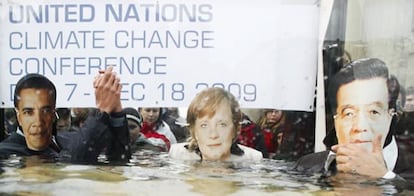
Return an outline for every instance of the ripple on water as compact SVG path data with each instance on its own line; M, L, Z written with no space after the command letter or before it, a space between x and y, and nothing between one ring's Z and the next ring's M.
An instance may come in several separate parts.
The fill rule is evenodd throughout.
M347 176L325 179L318 175L306 175L290 170L293 163L284 161L265 159L260 162L235 162L181 161L169 159L168 154L149 151L141 151L133 154L129 163L122 165L105 162L87 165L63 163L36 157L23 157L13 156L0 162L3 172L0 177L0 194L45 195L68 194L72 195L107 194L113 195L124 194L135 194L139 193L150 195L155 190L160 193L170 194L201 195L271 195L275 193L290 194L311 194L347 194L356 190L367 195L400 194L412 194L414 189L412 181L400 184L378 181L368 181L356 176Z

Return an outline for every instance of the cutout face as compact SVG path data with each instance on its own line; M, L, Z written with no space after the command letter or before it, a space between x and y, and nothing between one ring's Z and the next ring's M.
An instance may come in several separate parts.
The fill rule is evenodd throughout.
M233 140L235 136L235 128L232 119L232 114L230 106L227 102L222 102L217 108L215 114L212 116L206 115L200 118L196 119L194 128L195 130L195 137L197 140L198 145L204 160L225 160L230 157L230 150Z
M25 136L26 142L29 149L38 151L46 149L49 145L51 141L53 128L53 124L55 120L55 108L54 103L51 97L50 97L47 89L34 89L30 88L28 89L23 89L20 93L20 99L18 104L18 108L16 108L17 118L20 125Z
M358 143L368 150L372 151L372 141L375 136L382 133L382 145L384 145L385 139L388 133L391 124L392 116L388 106L388 92L386 80L382 78L373 78L375 79L361 80L357 80L341 86L338 90L337 95L337 102L338 104L335 117L335 127L339 144L352 143Z

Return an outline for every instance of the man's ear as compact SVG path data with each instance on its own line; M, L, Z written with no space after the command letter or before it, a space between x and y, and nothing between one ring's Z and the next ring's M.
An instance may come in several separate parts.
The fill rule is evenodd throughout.
M16 107L15 109L16 117L16 121L18 129L22 131L23 131L23 128L21 126L19 120L20 122L19 118L20 118L18 109Z
M19 112L17 108L14 108L16 116L17 125L19 125Z
M54 117L53 122L57 122L59 120L57 119L61 119L60 118L57 112L56 111L54 112L55 116L54 114L55 119Z

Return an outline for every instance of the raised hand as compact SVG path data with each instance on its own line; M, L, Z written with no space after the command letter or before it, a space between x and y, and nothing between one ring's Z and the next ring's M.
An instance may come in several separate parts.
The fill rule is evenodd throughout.
M352 143L344 144L340 144L332 146L332 150L337 153L336 154L337 169L341 172L345 172L357 174L368 176L374 178L379 178L383 177L388 170L385 164L384 157L383 157L381 141L382 135L378 133L375 137L372 142L372 152L370 152L358 144Z
M122 86L120 83L120 79L117 76L115 72L113 72L113 67L111 66L105 70L98 73L94 80L93 85L95 89L96 106L101 112L105 112L109 114L113 112L122 112L122 107L120 99L120 95Z

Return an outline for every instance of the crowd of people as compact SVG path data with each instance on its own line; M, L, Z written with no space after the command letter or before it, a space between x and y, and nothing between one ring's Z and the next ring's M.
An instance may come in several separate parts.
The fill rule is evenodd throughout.
M242 113L239 121L234 142L260 151L264 158L268 158L290 160L295 160L305 154L313 152L314 136L314 120L312 112L297 112L266 109L261 111L261 115L257 122L252 121L245 113ZM130 143L132 151L147 149L159 152L168 152L173 144L186 142L190 140L191 132L189 124L179 113L179 108L140 108L126 107L122 110L126 116L130 138ZM56 108L56 133L69 134L66 132L77 132L83 127L90 112L94 112L96 108ZM6 137L19 130L15 110L13 109L6 109L5 124L5 129ZM274 115L276 113L271 111L277 111L284 114L282 118Z
M260 116L256 123L246 114L242 112L235 114L241 118L235 123L233 143L252 148L261 152L262 157L267 158L290 160L295 160L305 154L313 152L314 136L314 118L312 112L303 112L285 111L273 109L259 109ZM179 115L179 108L169 107L144 107L140 108L126 107L121 109L125 116L130 138L130 147L132 151L145 149L160 152L169 152L172 145L178 143L182 144L191 141L192 135L191 123ZM83 128L90 113L95 113L98 108L55 108L55 116L54 125L57 133L64 135L70 134L74 134ZM7 137L20 130L16 117L15 109L6 109L5 124L5 132ZM218 108L207 108L214 113ZM220 93L230 96L229 92L224 91ZM233 102L238 102L233 98Z
M261 109L259 119L255 121L242 111L235 97L229 92L221 88L207 88L196 95L188 107L186 118L181 117L177 108L151 107L122 107L120 96L121 89L120 80L111 67L98 73L94 80L96 108L56 108L57 91L53 83L47 77L37 74L29 74L21 78L16 86L14 94L14 109L7 109L5 113L5 131L7 136L0 144L0 157L5 158L12 154L24 156L41 155L77 162L94 162L101 153L111 160L127 162L133 152L145 149L160 152L167 152L172 159L211 161L259 161L264 158L296 161L294 170L309 173L322 173L325 177L343 173L365 176L369 178L400 179L413 177L414 171L411 163L414 159L413 137L414 87L404 89L389 72L386 64L379 59L369 58L354 61L340 69L328 82L328 99L333 115L334 129L329 132L324 140L327 147L326 151L314 153L315 116L313 112L286 111L275 108Z

